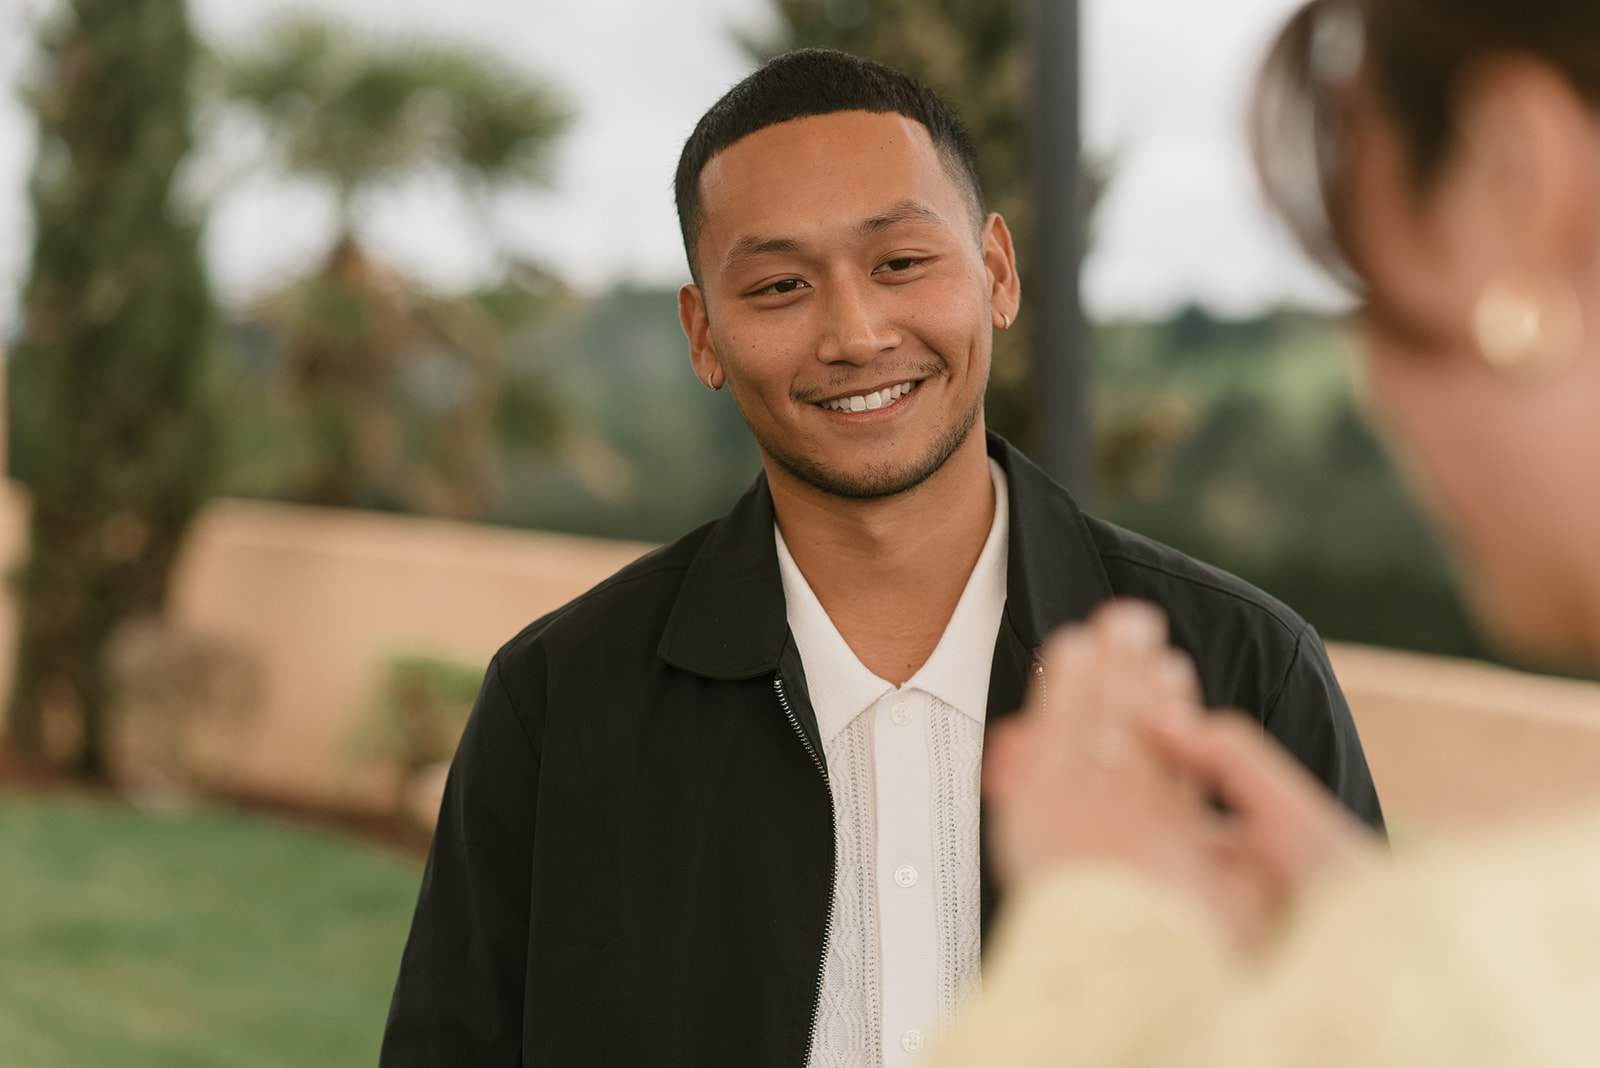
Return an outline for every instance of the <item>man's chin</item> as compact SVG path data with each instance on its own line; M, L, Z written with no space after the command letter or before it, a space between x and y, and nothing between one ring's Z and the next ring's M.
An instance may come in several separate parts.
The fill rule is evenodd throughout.
M845 471L774 455L773 460L789 474L812 488L828 495L845 499L866 501L890 498L914 490L932 477L943 464L895 468L880 467L856 471Z
M765 457L795 479L827 495L843 499L865 501L885 499L909 492L919 487L941 470L966 442L979 423L983 408L981 394L957 424L948 427L920 455L897 462L865 463L854 469L832 466L776 448L747 420L758 446Z
M896 464L868 464L856 469L843 469L766 448L762 451L778 466L797 480L827 495L848 500L866 501L886 499L910 492L924 484L946 465L971 434L975 420L952 430L919 457Z

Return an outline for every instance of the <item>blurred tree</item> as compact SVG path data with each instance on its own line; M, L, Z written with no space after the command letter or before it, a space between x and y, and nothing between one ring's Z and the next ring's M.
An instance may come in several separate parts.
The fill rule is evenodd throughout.
M508 285L490 295L440 297L373 256L359 239L356 215L365 197L400 180L444 173L470 192L546 183L552 146L570 118L553 90L489 56L440 44L383 44L306 14L272 22L255 48L220 57L217 82L223 98L245 105L263 122L285 171L323 184L337 203L338 234L320 268L260 302L255 313L281 344L290 400L304 421L310 445L299 494L319 504L399 507L458 516L481 516L491 499L497 429L510 423L536 445L548 447L560 430L556 406L530 381L506 374L502 342L507 329L559 286L529 266L514 263Z
M666 541L723 513L748 487L761 465L746 425L727 391L713 393L695 378L686 358L684 336L678 324L676 288L646 289L624 284L591 299L569 302L514 339L514 366L525 367L555 383L564 402L582 414L583 425L593 436L587 441L573 434L562 445L560 463L529 455L505 465L506 491L496 517L508 523L623 538Z
M106 777L107 641L119 621L160 612L176 551L207 486L212 430L206 392L206 360L212 310L197 247L198 224L174 203L174 178L190 144L188 82L195 51L182 0L70 0L41 33L41 67L28 95L39 125L40 145L30 190L37 235L24 296L24 324L11 362L14 468L32 492L31 551L16 580L20 598L20 639L15 681L7 716L7 743L28 758L56 749L86 777Z
M760 61L798 46L834 48L875 59L924 80L955 106L971 134L987 207L1004 215L1015 241L1024 282L1023 311L1012 331L995 334L994 360L985 420L994 429L1016 441L1027 442L1031 400L1028 390L1032 340L1026 298L1033 211L1028 129L1030 80L1021 4L1015 0L773 0L782 23L774 40L742 39L747 50ZM1084 164L1086 212L1091 213L1110 178L1111 160L1103 157L1088 157Z

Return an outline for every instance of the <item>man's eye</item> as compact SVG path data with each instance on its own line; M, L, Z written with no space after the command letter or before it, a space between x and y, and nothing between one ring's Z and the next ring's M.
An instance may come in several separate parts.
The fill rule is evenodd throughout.
M771 294L776 295L786 295L797 291L808 284L802 280L790 278L778 281L757 291L757 295Z
M894 273L900 273L925 263L926 259L907 257L888 261L879 269Z

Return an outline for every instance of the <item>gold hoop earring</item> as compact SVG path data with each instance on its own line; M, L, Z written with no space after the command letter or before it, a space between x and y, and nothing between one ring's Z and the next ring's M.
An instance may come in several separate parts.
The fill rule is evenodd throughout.
M1006 313L1002 312L1002 324L1000 328L1002 332L1008 331L1012 321L1010 316Z
M1582 309L1576 294L1564 280L1554 280L1541 284L1531 279L1507 274L1491 279L1480 295L1473 310L1472 327L1474 340L1482 357L1491 367L1510 378L1526 380L1548 376L1571 364L1582 344L1583 328Z

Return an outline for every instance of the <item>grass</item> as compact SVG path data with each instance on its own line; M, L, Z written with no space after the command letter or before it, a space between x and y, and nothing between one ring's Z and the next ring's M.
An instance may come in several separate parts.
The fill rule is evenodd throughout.
M101 802L0 798L0 1064L13 1068L163 1068L374 1065L388 1002L418 885L417 864L349 840L237 813L208 811L159 816Z

